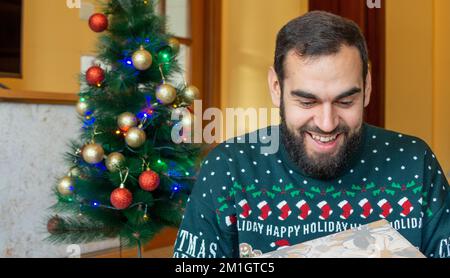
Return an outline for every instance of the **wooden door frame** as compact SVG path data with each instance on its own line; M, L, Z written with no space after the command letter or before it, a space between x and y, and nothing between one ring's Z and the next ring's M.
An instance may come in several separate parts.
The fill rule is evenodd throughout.
M309 10L323 10L352 19L359 25L365 37L369 51L369 67L372 74L372 91L370 104L365 110L364 115L365 121L371 124L381 127L385 127L385 16L386 10L384 1L380 8L375 8L371 9L367 7L366 0L309 0Z
M200 89L203 104L203 108L216 107L220 107L221 65L221 38L222 0L191 0L191 5L192 47L192 83Z

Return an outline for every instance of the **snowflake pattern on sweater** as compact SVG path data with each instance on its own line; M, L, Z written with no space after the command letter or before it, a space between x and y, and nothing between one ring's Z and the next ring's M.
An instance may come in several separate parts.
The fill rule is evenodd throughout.
M393 227L428 257L450 257L450 203L448 182L434 154L425 142L418 138L364 124L363 129L363 141L356 155L352 158L348 169L340 176L332 180L324 181L308 177L289 158L288 152L281 143L279 151L273 154L260 153L261 143L248 143L249 134L234 139L234 143L224 142L211 151L203 162L197 182L189 199L174 248L174 257L249 257L272 251L282 247L296 244L383 219L388 220Z

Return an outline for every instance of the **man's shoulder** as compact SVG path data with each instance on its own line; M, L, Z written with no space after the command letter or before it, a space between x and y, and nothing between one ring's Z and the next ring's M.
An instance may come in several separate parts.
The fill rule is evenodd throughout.
M393 148L397 147L398 145L402 145L407 144L416 149L426 150L430 148L426 142L420 138L416 136L405 133L383 128L367 124L366 123L367 131L367 139L370 143L370 140L376 140L382 143L379 144L384 144Z
M265 149L272 145L277 146L279 145L279 126L268 126L260 129L237 136L229 138L211 149L208 155L215 155L224 154L228 156L234 156L238 154L246 154L253 153L258 151L263 155ZM278 151L276 150L274 151L270 150L267 152L274 153ZM277 144L273 144L275 140L277 140Z

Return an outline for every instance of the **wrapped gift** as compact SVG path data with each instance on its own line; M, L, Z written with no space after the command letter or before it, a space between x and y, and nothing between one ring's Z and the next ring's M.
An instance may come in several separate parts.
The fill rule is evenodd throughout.
M399 233L385 220L381 220L372 223L320 238L316 239L292 246L282 248L259 256L259 258L354 258L425 258L423 254Z

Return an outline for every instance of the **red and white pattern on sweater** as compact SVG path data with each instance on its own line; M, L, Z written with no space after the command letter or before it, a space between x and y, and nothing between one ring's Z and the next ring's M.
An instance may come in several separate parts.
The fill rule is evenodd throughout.
M404 197L398 201L398 203L402 208L403 209L401 213L399 214L403 217L405 217L411 213L411 211L415 208L412 205L412 204L408 198L406 197Z
M242 212L239 214L240 218L246 219L246 218L250 216L252 212L251 208L248 203L247 200L243 199L237 204L242 208Z
M382 218L387 218L393 211L393 209L391 205L386 199L381 199L377 204L381 209L381 213L378 215Z
M369 218L368 217L372 214L373 210L372 205L370 203L367 198L363 198L365 199L360 200L358 204L362 209L362 211L360 215L363 219Z
M346 220L344 219L348 219L351 216L354 211L354 210L351 205L347 200L343 200L337 205L342 209L342 213L340 214L340 218Z
M279 220L283 221L287 219L290 215L292 212L292 211L289 206L287 202L285 201L281 201L277 206L277 208L281 211L279 216L278 217Z
M270 207L266 201L261 201L257 206L260 211L261 211L259 217L258 215L258 219L263 221L267 219L272 213L272 211Z
M311 209L307 202L304 200L300 200L296 205L296 206L300 211L298 218L301 220L306 220L306 219L311 213Z
M321 210L321 215L320 213L319 217L321 220L325 220L328 219L333 212L330 205L324 200L317 204L317 208L318 206Z
M291 245L288 240L284 239L282 239L271 243L270 244L271 247L274 248L276 247L278 251L279 250L283 248L288 247Z
M233 215L226 216L225 218L225 222L227 226L229 226L233 225L237 223L237 219L236 215L233 214Z

